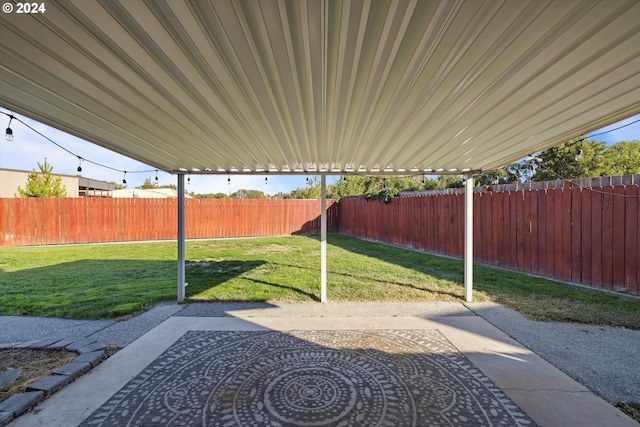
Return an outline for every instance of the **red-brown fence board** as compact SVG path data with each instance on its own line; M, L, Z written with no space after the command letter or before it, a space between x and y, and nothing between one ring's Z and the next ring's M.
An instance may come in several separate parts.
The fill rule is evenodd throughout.
M546 276L551 276L554 274L555 252L555 247L556 235L555 230L556 218L554 218L554 190L546 190L546 194L542 193L540 194L543 198L544 210L541 217L543 222L543 227L538 231L543 234L544 244L544 251L543 255L544 263L542 264L541 273Z
M602 262L602 287L608 289L612 289L613 265L613 259L612 255L613 249L613 203L614 205L613 187L609 186L603 187L602 224L601 256Z
M175 239L177 232L177 201L169 199L92 199L72 198L50 199L25 199L1 199L2 220L0 224L1 245L10 246L166 239ZM316 200L209 200L187 199L185 205L185 231L188 238L201 238L320 233L320 202ZM338 231L336 208L332 202L328 202L328 231Z
M555 277L559 277L563 280L571 280L571 221L571 191L567 189L557 191L557 203L555 215L559 220L560 228L557 233L561 235L561 244L556 244L556 252L557 260Z
M517 268L518 266L518 242L519 238L517 233L519 224L518 207L521 203L516 192L509 192L508 194L510 218L508 224L510 224L510 253L509 266Z
M4 246L5 245L6 237L4 230L6 229L5 222L6 221L5 216L4 203L4 199L0 199L0 246Z
M613 228L612 265L612 288L615 290L624 290L625 288L625 225L625 208L626 194L624 186L618 186L614 188L613 207Z
M514 225L512 229L512 232L515 236L513 249L515 258L515 267L520 270L524 271L524 199L522 191L516 191L511 193L512 205L512 212L514 212L515 218Z
M474 233L473 238L473 259L479 259L477 254L481 245L481 232L482 228L481 217L481 205L480 207L482 193L475 193L473 200L473 229ZM464 247L462 249L464 252Z
M523 190L522 193L523 210L522 208L523 219L522 217L523 224L522 228L523 232L523 243L524 247L522 272L531 272L532 255L531 254L531 220L532 216L531 209L531 198L532 192Z
M640 205L639 194L637 185L626 186L625 213L625 222L626 228L624 242L625 247L624 251L625 269L624 287L629 292L638 294L640 291L638 284L640 281L640 226L639 228Z
M474 228L475 231L477 229L480 234L480 245L478 246L477 259L482 262L489 262L490 257L488 249L490 245L492 225L490 219L490 195L486 193L479 193L479 208L479 226Z
M592 211L591 224L593 231L591 234L592 239L591 250L591 255L592 265L591 263L592 278L591 282L594 287L602 288L602 198L603 194L591 191L591 195Z
M582 234L581 261L581 274L582 278L580 283L590 286L593 284L591 262L592 264L592 246L594 230L592 226L592 218L593 206L591 203L593 192L583 190L581 199L582 207L581 236Z
M582 196L581 188L576 187L576 188L571 189L571 269L571 276L570 280L577 283L580 283L582 279L581 275L582 269L581 259L582 247Z
M490 193L491 201L491 208L492 214L491 218L492 224L492 235L490 253L490 257L495 260L495 265L501 265L502 251L501 242L504 225L503 218L503 206L502 199L503 193L493 192Z

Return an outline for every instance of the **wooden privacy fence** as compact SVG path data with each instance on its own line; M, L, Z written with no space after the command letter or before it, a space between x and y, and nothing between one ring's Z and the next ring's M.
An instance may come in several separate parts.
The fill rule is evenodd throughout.
M474 193L474 260L484 263L595 287L640 295L640 193L637 184L592 188L568 188ZM16 199L0 199L0 246L10 246L175 239L177 234L177 201L173 199L110 199L106 198ZM464 217L464 194L448 194L395 198L387 205L374 201L368 202L361 198L347 198L336 204L328 202L328 230L366 239L457 257L463 257ZM186 238L242 237L320 233L319 200L187 199L185 208Z
M638 185L620 185L595 188L567 188L524 191L474 193L474 261L604 289L620 291L640 295L640 206ZM464 194L450 194L395 198L387 205L358 198L343 199L339 205L340 232L357 237L457 257L463 257L464 229Z
M110 242L148 240L177 239L177 199L109 198L12 198L0 200L0 246L44 245L53 244ZM243 237L320 233L320 200L190 199L186 199L185 204L185 232L187 238ZM337 206L328 201L328 231L337 231Z

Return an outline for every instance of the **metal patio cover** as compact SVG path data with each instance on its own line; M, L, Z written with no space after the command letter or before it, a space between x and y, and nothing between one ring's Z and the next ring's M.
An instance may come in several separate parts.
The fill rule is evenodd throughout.
M492 169L640 112L640 0L574 1L570 0L444 1L215 0L211 1L153 0L49 0L44 13L31 14L3 13L0 19L0 103L7 108L163 170L175 173L392 173L467 173Z

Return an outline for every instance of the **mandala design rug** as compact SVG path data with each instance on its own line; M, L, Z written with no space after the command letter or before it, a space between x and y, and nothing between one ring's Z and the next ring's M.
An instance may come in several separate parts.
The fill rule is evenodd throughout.
M302 426L306 427L353 426L535 426L532 421L437 330L367 330L363 331L294 331L285 333L269 331L192 331L187 333L87 419L81 426Z

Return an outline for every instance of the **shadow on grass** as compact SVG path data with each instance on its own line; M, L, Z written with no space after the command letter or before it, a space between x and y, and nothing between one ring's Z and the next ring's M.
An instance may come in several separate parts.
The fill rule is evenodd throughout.
M346 235L338 234L329 234L327 238L328 244L358 255L369 257L428 275L436 279L450 281L463 287L464 281L463 261L444 258L422 252L401 248L364 240ZM413 284L399 281L391 281L389 283L421 290L430 290ZM331 273L351 276L357 278L367 278L363 275L334 271ZM448 294L460 298L459 294L437 291L436 292ZM320 236L313 235L307 237L320 241Z
M333 275L347 277L360 280L382 282L387 284L409 288L419 291L426 291L451 296L455 298L459 298L462 296L453 292L447 292L440 290L436 290L425 287L418 286L412 283L392 280L381 280L381 279L369 276L364 272L361 274L357 274L338 271L334 269L328 268L326 273ZM276 263L274 262L270 264L290 268L294 268L307 271L319 272L319 270L317 269L285 263ZM296 290L307 295L317 301L321 301L317 296L305 293L298 290ZM280 285L273 285L276 286L284 287ZM417 269L414 270L423 272Z
M12 315L54 317L77 319L101 319L121 316L144 310L156 302L176 300L177 265L175 260L152 261L148 260L80 260L10 272L0 270L0 315ZM192 295L215 287L246 272L263 265L266 261L187 262L187 294ZM268 286L280 286L265 282Z
M168 260L158 261L121 259L97 260L93 259L85 259L10 272L2 271L0 278L0 315L21 315L83 319L99 319L119 316L143 309L150 304L176 297L176 262Z
M278 288L297 293L302 295L310 299L315 301L320 302L320 298L316 295L302 290L298 288L293 287L274 283L261 280L253 278L242 278L245 280L251 281L255 283Z
M224 261L187 262L187 280L189 284L187 288L187 298L202 292L213 289L217 286L244 273L268 263L264 260L250 261L224 260ZM307 298L315 301L319 301L318 296L293 286L265 281L251 277L245 276L240 279L271 288L276 288L300 294ZM248 301L258 301L259 299L247 294ZM226 300L222 294L220 299L213 298L213 300ZM281 265L270 261L269 264L276 265ZM289 267L298 267L293 265ZM197 299L193 301L201 301Z

